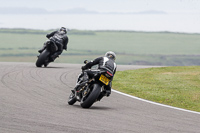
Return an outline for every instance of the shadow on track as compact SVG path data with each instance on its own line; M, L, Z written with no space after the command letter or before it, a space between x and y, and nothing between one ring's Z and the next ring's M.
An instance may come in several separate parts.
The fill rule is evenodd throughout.
M76 104L74 105L67 105L67 107L71 107L79 109L90 110L109 110L113 109L113 108L102 106L93 106L87 109L81 107L80 105Z
M59 69L68 68L66 67L57 67L53 66L55 67L51 66L53 67L37 67L35 68L42 69L49 69L54 68Z

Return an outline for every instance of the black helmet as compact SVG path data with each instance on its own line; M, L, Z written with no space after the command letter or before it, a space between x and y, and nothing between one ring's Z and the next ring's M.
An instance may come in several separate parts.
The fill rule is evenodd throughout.
M61 27L60 30L60 31L64 31L66 35L67 32L65 27Z
M115 52L110 51L106 52L105 56L114 60L116 59L116 54L114 53Z

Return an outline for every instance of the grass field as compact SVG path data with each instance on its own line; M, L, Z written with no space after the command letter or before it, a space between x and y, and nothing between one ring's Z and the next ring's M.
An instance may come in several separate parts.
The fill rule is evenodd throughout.
M117 63L120 64L148 65L184 66L189 65L200 65L200 52L200 34L192 34L170 33L165 32L161 33L134 32L120 31L83 31L71 30L68 32L69 42L68 47L68 51L63 52L62 56L55 62L72 63L80 63L80 58L84 60L84 58L91 59L95 58L97 56L101 56L107 51L111 50L117 53ZM0 29L0 61L8 60L11 61L19 61L19 57L23 61L34 62L37 55L37 50L42 47L43 43L47 40L44 35L54 30L45 31L39 30L17 29Z
M169 67L153 68L133 70L129 71L117 72L115 75L113 82L113 87L114 89L134 96L153 101L164 104L186 109L200 112L200 66L182 66L178 67L173 66L175 67Z

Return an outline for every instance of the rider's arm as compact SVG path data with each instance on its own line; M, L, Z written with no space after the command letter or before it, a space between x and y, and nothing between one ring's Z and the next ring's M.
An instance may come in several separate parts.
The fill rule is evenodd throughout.
M63 39L63 49L67 50L67 48L68 40L69 40L67 36Z
M113 74L114 75L116 71L116 67Z
M102 60L103 57L98 57L100 58L96 58L95 60L89 62L84 66L83 67L84 71L86 69L88 69L95 65L99 64L100 60Z
M49 38L53 36L57 31L53 31L55 32L52 32L46 35L47 38Z

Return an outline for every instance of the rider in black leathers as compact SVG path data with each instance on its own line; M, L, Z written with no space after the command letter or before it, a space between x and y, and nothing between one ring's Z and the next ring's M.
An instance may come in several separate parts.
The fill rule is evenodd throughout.
M82 66L82 70L83 70L85 71L81 74L80 74L77 82L77 86L74 88L76 89L78 85L78 83L83 76L85 77L89 76L88 77L90 80L94 75L96 70L92 70L91 67L95 65L98 65L98 69L101 69L106 68L113 72L113 78L116 71L117 66L116 65L115 61L116 57L116 54L114 52L110 51L106 53L104 57L100 57L95 59L95 60L89 62L84 66ZM112 84L111 82L106 86L105 87L106 91L101 93L99 99L98 98L99 102L103 96L107 96L107 97L111 94L111 90ZM86 73L87 75L84 74ZM112 78L111 81L113 80Z
M53 41L54 41L58 48L58 50L52 55L51 56L50 61L54 61L56 57L57 57L62 53L63 49L67 50L67 48L68 40L69 40L66 34L67 34L66 28L65 27L61 27L58 31L54 31L51 33L46 35L47 38ZM37 51L40 53L42 53L50 41L49 40L45 42L43 48Z

